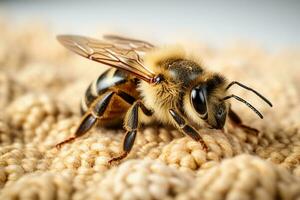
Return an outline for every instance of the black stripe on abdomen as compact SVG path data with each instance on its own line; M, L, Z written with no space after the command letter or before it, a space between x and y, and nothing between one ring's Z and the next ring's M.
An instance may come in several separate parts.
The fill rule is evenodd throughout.
M117 69L110 69L105 72L100 76L99 77L95 83L96 85L96 90L98 95L102 94L107 91L110 87L116 86L124 83L127 82L127 75L119 70ZM111 70L116 70L114 71Z
M97 79L90 84L85 93L85 95L81 102L81 113L85 113L88 109L89 107L96 98L104 93L110 88L124 83L127 82L128 75L124 72L120 70L112 68L111 68L102 73Z
M81 101L80 110L81 110L81 114L84 114L88 109L88 108L91 104L96 98L97 96L93 94L92 89L92 87L93 83L91 83L87 89L84 96Z
M88 107L93 101L94 101L97 96L94 94L93 95L92 87L93 83L91 83L87 89L85 95L85 102Z

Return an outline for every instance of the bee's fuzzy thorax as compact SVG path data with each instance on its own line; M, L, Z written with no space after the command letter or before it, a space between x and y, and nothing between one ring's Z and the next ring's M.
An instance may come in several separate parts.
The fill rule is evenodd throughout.
M158 66L163 60L170 59L174 59L185 58L186 54L182 46L178 45L173 45L171 46L166 46L159 48L157 48L146 54L144 58L144 64L148 67L154 70L155 70L156 66Z
M201 63L197 56L192 54L187 51L186 50L184 46L178 44L176 45L170 45L157 48L146 54L144 58L144 65L148 67L155 72L157 72L157 66L161 65L164 62L168 60L175 59L173 60L180 59L187 59L199 64L201 67Z

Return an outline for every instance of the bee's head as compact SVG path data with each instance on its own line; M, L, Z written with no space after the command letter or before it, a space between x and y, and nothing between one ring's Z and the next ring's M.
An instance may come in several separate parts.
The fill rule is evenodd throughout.
M223 129L226 119L228 108L228 103L224 102L221 97L224 97L224 80L219 77L213 77L213 79L209 80L205 83L200 84L193 87L190 92L190 102L192 107L199 117L207 123L211 127L217 129Z
M254 93L267 103L268 105L272 107L272 103L259 93L253 89L246 86L238 82L234 81L227 85L226 80L222 76L215 74L209 79L204 82L200 82L191 88L189 96L190 105L187 109L187 113L196 123L200 124L199 119L200 118L206 122L210 127L218 129L222 129L224 126L229 108L229 104L227 101L228 99L233 98L245 104L252 110L261 118L264 116L254 107L248 102L242 98L238 96L233 94L227 96L227 91L231 86L235 84Z

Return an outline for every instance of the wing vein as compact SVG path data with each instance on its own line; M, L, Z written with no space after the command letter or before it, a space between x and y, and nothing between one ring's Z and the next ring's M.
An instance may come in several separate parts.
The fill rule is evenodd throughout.
M106 40L98 40L82 36L72 35L63 35L56 37L65 47L74 52L82 56L94 61L113 67L123 70L136 77L148 82L151 82L155 75L152 71L143 64L143 60L142 56L148 51L154 48L154 45L144 41L127 38L111 35L105 35L104 38Z

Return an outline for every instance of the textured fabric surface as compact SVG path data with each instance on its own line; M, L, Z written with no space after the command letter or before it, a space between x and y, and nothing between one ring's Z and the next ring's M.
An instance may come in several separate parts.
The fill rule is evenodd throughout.
M79 108L80 99L89 83L99 75L105 68L99 64L87 60L68 52L56 42L55 35L41 25L28 25L21 27L12 27L0 21L0 70L0 199L74 199L78 200L91 199L181 199L226 199L230 200L255 199L300 199L300 75L300 51L289 49L273 52L268 52L252 43L242 42L229 45L221 49L214 49L205 44L186 44L189 49L193 49L202 60L207 69L223 73L230 80L238 80L258 90L270 99L275 106L271 109L254 95L237 87L232 88L232 92L246 98L264 113L265 118L261 120L245 106L236 102L232 102L233 108L247 124L260 130L259 135L248 133L228 123L224 132L213 130L199 130L209 147L209 152L204 152L198 143L168 127L149 126L140 130L133 149L128 158L116 165L110 167L106 161L120 153L124 130L106 130L100 127L94 128L86 135L58 150L53 146L71 135L80 121Z

